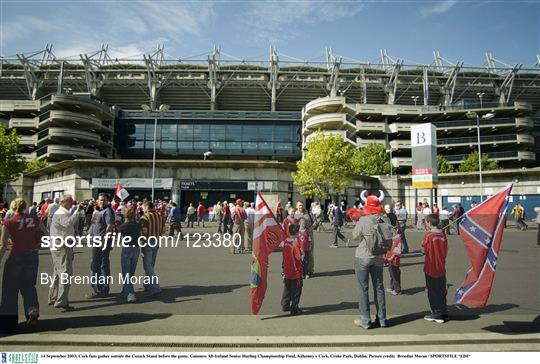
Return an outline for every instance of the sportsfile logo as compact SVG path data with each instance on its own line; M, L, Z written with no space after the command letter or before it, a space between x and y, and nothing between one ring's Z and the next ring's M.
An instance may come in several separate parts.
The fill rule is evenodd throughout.
M23 364L33 363L31 364L38 363L38 355L39 354L35 353L25 352L27 353L2 353L2 356L1 363Z

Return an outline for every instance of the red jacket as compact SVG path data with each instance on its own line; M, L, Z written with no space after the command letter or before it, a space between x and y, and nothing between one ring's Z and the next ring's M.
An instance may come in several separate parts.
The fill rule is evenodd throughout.
M425 255L424 273L434 278L439 278L445 276L446 273L445 268L445 262L448 251L448 245L446 235L439 229L428 231L424 236L422 244L422 249Z
M197 209L197 213L200 217L201 216L205 215L206 210L204 205L198 205Z
M285 279L298 279L302 278L303 274L302 261L302 255L299 240L298 242L298 237L294 238L289 237L284 241L283 246L283 274Z

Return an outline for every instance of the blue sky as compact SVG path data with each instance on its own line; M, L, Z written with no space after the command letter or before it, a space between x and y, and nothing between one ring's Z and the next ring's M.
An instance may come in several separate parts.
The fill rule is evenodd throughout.
M7 56L40 50L48 43L54 43L53 52L58 56L65 57L98 50L103 42L109 44L112 55L118 58L134 57L154 52L158 43L164 43L167 58L186 58L196 55L204 59L215 43L221 45L223 58L256 59L269 59L269 45L276 45L281 59L286 61L288 56L304 60L324 60L324 47L332 47L335 53L351 60L378 62L380 49L385 48L392 57L405 59L407 63L430 64L433 58L432 52L438 49L447 60L464 60L466 65L483 65L485 52L490 51L498 59L511 64L522 63L526 66L533 66L540 51L540 0L520 1L468 1L464 0L420 1L232 1L100 1L66 0L48 1L0 0L1 16L0 55Z

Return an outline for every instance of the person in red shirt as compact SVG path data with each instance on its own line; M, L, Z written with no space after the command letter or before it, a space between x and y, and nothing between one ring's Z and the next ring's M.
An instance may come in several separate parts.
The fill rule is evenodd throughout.
M205 227L204 223L206 211L206 208L200 201L197 207L197 226L201 226L200 225L201 220L202 222L203 227Z
M14 216L4 221L0 235L0 262L7 248L8 241L11 241L11 250L4 266L2 285L2 296L0 306L0 331L11 332L16 330L18 323L18 296L20 291L23 298L25 315L29 325L36 322L39 316L39 303L35 286L37 281L39 258L38 253L41 243L41 237L47 233L44 226L37 216L31 216L26 213L26 202L21 198L16 198L13 202Z
M311 236L309 230L306 228L304 219L300 219L300 229L298 233L298 239L303 259L302 258L303 278L308 280L310 277L308 273L309 272L308 268L311 251L312 245Z
M448 320L446 295L447 295L446 277L445 262L448 251L448 244L446 236L439 226L440 223L439 216L435 214L426 215L425 221L429 230L424 236L422 244L422 251L425 256L424 269L428 298L431 310L431 314L424 317L425 320L439 323L443 323Z
M283 243L283 268L284 288L281 302L282 308L284 312L290 311L291 316L302 314L302 310L298 307L302 291L303 279L302 281L303 274L302 259L303 254L301 248L301 244L298 238L299 228L299 222L295 219L288 227L288 236Z

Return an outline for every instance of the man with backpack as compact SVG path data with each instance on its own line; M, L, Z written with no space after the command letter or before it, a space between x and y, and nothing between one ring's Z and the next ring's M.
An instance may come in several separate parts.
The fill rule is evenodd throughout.
M359 303L360 319L354 320L354 324L365 329L370 329L374 327L381 327L383 328L388 326L386 315L385 292L383 281L383 258L386 253L392 244L392 239L395 233L389 219L385 214L378 197L371 195L365 199L364 207L352 233L353 239L359 242L355 255L355 273L357 278L359 289ZM374 290L375 294L374 301L376 308L376 317L373 323L371 320L369 302L369 284L370 276L374 286Z

